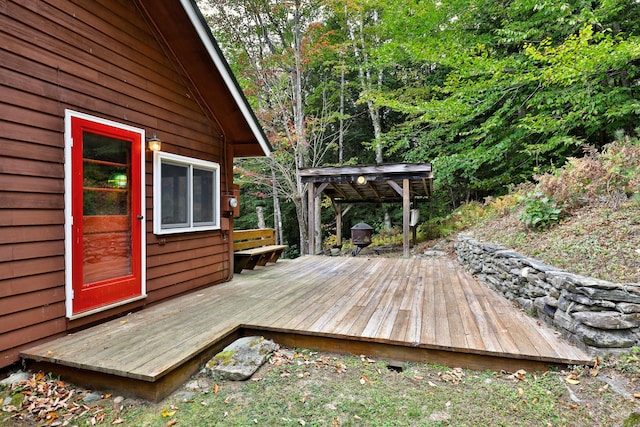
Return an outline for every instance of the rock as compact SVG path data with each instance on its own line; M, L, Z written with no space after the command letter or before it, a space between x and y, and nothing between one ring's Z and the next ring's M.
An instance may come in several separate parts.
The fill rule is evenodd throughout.
M178 400L184 402L186 402L194 399L195 395L195 393L191 391L183 390L176 392L174 396Z
M611 301L600 299L593 299L586 296L569 292L562 293L566 299L570 300L585 306L599 307L608 309L612 309L616 307L615 303Z
M631 329L640 326L640 314L620 314L619 312L607 311L602 312L576 312L572 314L575 320L593 328L609 330Z
M114 398L113 402L115 405L119 405L123 403L125 399L124 398L123 396L118 396Z
M2 406L7 406L11 404L13 399L12 398L11 396L5 398L2 404Z
M245 380L251 377L265 362L268 356L276 350L278 346L273 341L267 340L262 337L255 336L240 338L228 346L207 363L206 366L212 376L224 380L232 380L236 381Z
M5 379L4 378L1 382L0 380L0 385L5 385L10 386L17 383L25 381L28 381L31 376L30 372L17 371Z
M593 328L582 324L577 324L574 330L575 334L586 344L592 346L600 348L628 348L634 346L637 340L637 336L629 330L605 330Z
M185 384L184 387L187 390L198 391L200 388L197 380L192 380Z
M97 401L102 399L102 398L101 394L91 392L84 395L83 400L86 403L96 402Z
M568 331L573 331L575 327L576 323L572 316L561 310L556 310L553 317L554 322L555 326L562 328Z
M429 250L424 252L424 255L430 257L439 257L446 256L446 254L444 251L434 250Z
M606 375L599 373L595 378L609 385L613 391L624 397L625 399L634 400L633 393L626 389L626 387L620 381Z
M629 303L640 303L640 292L637 286L621 286L613 288L605 289L594 287L579 287L580 291L587 295L592 299L597 300L602 300L617 301Z
M617 304L617 308L623 313L627 314L634 313L640 313L640 304L638 304L628 303L622 302Z

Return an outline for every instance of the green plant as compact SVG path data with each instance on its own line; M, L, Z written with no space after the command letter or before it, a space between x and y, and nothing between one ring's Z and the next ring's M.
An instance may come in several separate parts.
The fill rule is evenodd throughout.
M519 220L524 223L526 227L536 230L542 230L553 224L557 223L561 220L562 207L558 206L554 200L545 196L540 192L528 193L525 197L525 203L524 208L519 217Z

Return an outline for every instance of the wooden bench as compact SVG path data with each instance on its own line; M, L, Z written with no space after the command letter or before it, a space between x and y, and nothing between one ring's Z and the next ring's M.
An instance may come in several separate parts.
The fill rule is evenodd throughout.
M256 266L263 266L270 262L275 263L281 255L287 245L275 245L275 229L252 229L250 230L234 230L234 273L240 273L244 269L252 269Z

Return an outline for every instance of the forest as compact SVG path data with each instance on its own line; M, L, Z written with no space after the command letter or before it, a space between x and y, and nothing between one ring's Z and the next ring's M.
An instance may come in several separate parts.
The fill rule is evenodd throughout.
M423 219L445 215L465 202L503 195L511 187L562 166L570 158L598 150L621 135L637 137L640 130L640 0L440 0L198 0L199 6L274 149L271 158L239 160L235 167L235 181L242 185L242 216L236 220L235 228L257 228L256 208L263 209L267 226L276 228L280 241L290 246L290 255L304 254L307 238L306 190L300 179L299 169L318 166L394 163L432 163L434 174L434 199L419 205ZM378 232L398 222L402 211L396 206L358 206L351 211L344 227L365 220ZM330 209L326 209L324 237L336 233Z

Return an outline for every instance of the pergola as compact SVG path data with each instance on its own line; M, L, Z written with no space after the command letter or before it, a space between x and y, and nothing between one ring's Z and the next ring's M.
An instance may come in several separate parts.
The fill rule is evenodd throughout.
M432 195L432 182L433 176L430 162L422 164L388 164L365 166L354 166L307 168L300 171L302 182L308 184L308 215L309 237L309 253L315 253L316 239L320 239L319 226L319 210L316 212L320 197L323 192L329 197L336 212L337 233L338 241L341 241L342 214L347 213L342 211L342 204L361 203L402 203L403 209L403 256L410 256L410 216L411 202L415 206L417 202L429 199Z

